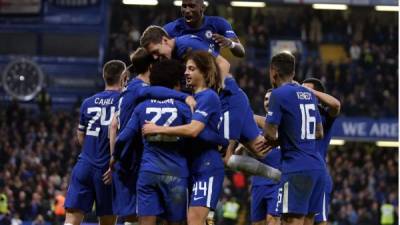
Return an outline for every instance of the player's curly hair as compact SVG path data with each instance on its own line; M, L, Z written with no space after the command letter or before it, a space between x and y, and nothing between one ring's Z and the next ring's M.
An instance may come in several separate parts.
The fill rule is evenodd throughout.
M185 68L179 61L171 59L167 59L154 63L152 66L150 70L150 84L153 85L157 86L161 86L173 89L175 86L180 85L181 80L184 78Z
M219 68L213 55L208 52L204 51L191 51L187 56L185 60L186 62L189 60L193 60L197 67L203 75L207 87L212 89L216 91L217 93L222 88L222 84L221 73Z

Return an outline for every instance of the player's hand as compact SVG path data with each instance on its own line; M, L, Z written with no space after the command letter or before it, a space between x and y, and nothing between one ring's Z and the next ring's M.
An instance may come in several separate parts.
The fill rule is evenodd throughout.
M193 114L194 111L194 107L195 108L197 103L193 96L188 96L187 98L186 96L185 102L190 108Z
M159 132L159 126L158 126L155 124L149 121L145 121L145 123L142 128L142 135L145 136L156 134L160 133Z
M103 177L103 180L104 184L108 185L111 184L112 180L112 173L114 166L114 165L116 161L114 158L115 157L111 157L109 164L109 169L104 173L102 179Z
M264 158L268 152L272 150L273 147L270 145L268 143L265 139L261 139L261 140L256 142L254 146L256 152L253 152L253 154L255 154L257 158Z
M231 46L233 41L219 34L215 33L212 36L213 40L222 48L229 47Z

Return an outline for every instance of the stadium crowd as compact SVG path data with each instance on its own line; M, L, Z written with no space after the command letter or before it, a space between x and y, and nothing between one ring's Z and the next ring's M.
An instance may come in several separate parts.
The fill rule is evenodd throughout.
M7 224L5 220L12 220L16 224L20 221L33 221L39 225L41 220L50 221L54 224L61 223L65 212L58 207L58 203L63 201L69 178L69 174L80 151L75 142L75 129L77 125L77 111L35 114L28 110L22 108L17 104L6 106L6 110L1 111L0 118L0 197L5 197L6 201L0 201L0 224ZM348 144L340 147L331 147L328 160L334 184L333 198L329 220L338 225L371 225L380 224L380 206L384 203L389 203L397 207L398 203L398 151L394 149L380 149L375 146L366 144ZM224 219L224 204L229 201L238 203L240 206L236 220L239 224L248 224L249 210L249 177L239 172L229 171L224 182L224 193L219 204L216 215L220 225ZM9 206L4 210L3 203Z

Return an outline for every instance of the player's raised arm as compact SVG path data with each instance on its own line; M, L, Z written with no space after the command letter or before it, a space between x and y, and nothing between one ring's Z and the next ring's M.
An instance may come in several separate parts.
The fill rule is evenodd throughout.
M237 37L235 38L227 38L219 34L213 34L213 38L216 43L222 48L229 48L232 54L237 57L241 57L241 58L245 56L245 50L239 39Z
M245 50L239 39L233 29L230 23L226 20L222 18L220 18L215 20L215 24L218 28L218 32L214 33L213 33L212 37L215 42L222 48L229 48L232 54L237 57L244 57L245 55Z
M216 58L216 62L220 70L220 74L223 81L225 77L230 76L230 64L225 58L220 55L219 54Z
M320 80L315 78L309 78L303 81L303 86L307 87L318 99L322 104L328 108L328 112L331 117L337 117L340 113L341 108L341 104L339 100L333 96L325 93L325 88Z

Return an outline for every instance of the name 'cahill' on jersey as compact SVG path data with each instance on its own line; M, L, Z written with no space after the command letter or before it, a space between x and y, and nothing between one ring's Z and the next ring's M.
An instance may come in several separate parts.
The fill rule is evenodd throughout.
M325 169L325 165L323 159L316 149L316 125L322 121L317 106L317 100L314 94L307 89L299 85L290 83L279 87L273 90L271 94L269 110L267 114L267 122L270 124L278 125L278 136L282 152L282 170L284 173L289 172L294 172L310 170L318 170Z
M110 124L117 107L119 95L119 91L106 90L84 100L80 110L79 131L85 132L85 137L81 153L78 160L87 162L98 168L103 168L107 166L110 158L109 146L108 129L109 124Z

